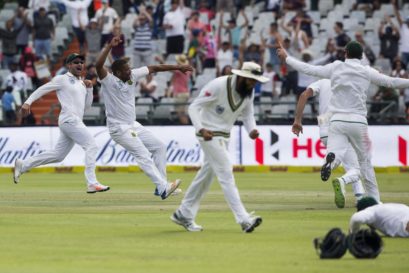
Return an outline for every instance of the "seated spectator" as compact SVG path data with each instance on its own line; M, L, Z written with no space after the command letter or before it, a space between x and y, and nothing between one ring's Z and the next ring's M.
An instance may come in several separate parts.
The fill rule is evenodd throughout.
M5 115L5 119L4 121L6 125L11 125L15 124L16 120L16 113L15 108L16 110L16 105L14 97L12 94L13 90L13 86L8 86L3 94L2 99L2 107Z
M125 55L125 38L124 34L121 33L121 27L119 26L115 26L113 29L113 33L109 36L109 40L110 42L113 37L119 36L121 37L121 41L117 46L112 48L110 57L111 57L112 62L119 59L123 58Z
M381 56L390 60L391 64L395 58L398 54L400 35L399 30L393 23L389 16L385 18L387 19L382 21L378 29L378 35L381 43L380 48L380 56Z
M49 59L51 55L51 42L55 36L55 32L54 25L51 19L47 17L45 8L41 7L39 10L39 15L34 18L33 33L34 45L35 49L35 53L38 58L45 59Z
M141 6L139 16L136 17L133 26L135 31L134 34L134 41L133 45L134 49L133 54L133 67L139 67L151 65L153 63L152 44L152 34L153 20L150 14L146 10L143 6Z
M16 39L19 32L24 26L24 24L21 24L19 28L15 29L13 25L13 18L6 22L6 29L0 29L0 38L2 41L2 46L3 62L2 66L4 69L8 69L11 63L15 61L15 58L17 58L18 49L17 48Z
M402 62L399 57L396 57L393 62L392 64L392 68L391 77L407 78L407 74L406 67Z
M176 110L180 123L185 125L189 123L189 120L186 111L188 101L190 97L189 86L189 80L190 74L181 72L177 70L175 70L171 79L172 85L173 98L175 99L175 103L181 103L181 105L176 106ZM182 54L176 56L176 60L179 65L188 65L189 62L186 56Z
M266 69L263 74L263 76L269 79L269 81L265 83L261 84L261 96L275 97L275 98L279 96L279 95L276 90L275 85L275 80L276 74L274 70L273 71L273 66L271 63L267 63L266 65Z
M344 48L349 41L351 41L351 39L344 31L342 22L335 22L334 29L334 30L336 34L335 38L336 46L339 49L344 49Z
M373 66L376 60L376 58L375 54L371 48L365 41L363 38L363 33L359 31L358 30L355 34L355 39L362 45L364 54L369 62L370 65Z
M86 57L86 63L87 65L95 63L99 54L101 50L101 29L97 26L99 26L96 18L92 18L85 32L85 38L87 46Z
M155 103L156 102L157 102L158 97L157 96L155 93L158 84L154 79L153 74L149 74L143 79L141 79L139 83L140 87L140 91L141 97L149 97L153 99Z

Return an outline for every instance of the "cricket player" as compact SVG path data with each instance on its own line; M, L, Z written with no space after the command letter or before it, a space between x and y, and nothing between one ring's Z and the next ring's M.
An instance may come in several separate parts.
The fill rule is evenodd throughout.
M327 147L329 120L330 115L328 111L328 105L332 94L331 89L331 81L327 79L322 79L310 84L304 92L300 96L297 104L295 118L292 127L292 132L298 136L300 132L303 133L302 120L303 112L308 99L312 97L318 96L319 106L318 124L320 129L320 138L322 143ZM350 144L345 154L344 160L342 163L347 173L341 177L335 179L341 179L346 185L351 183L356 200L362 198L365 193L360 177L359 163L353 147Z
M379 202L380 198L379 192L374 170L371 161L371 142L369 138L367 121L366 117L367 113L366 100L367 102L367 92L371 83L376 85L402 89L409 87L409 79L393 78L382 74L370 67L362 65L361 61L363 54L363 50L362 45L355 41L351 41L346 45L345 50L346 57L345 62L338 61L322 66L316 66L301 62L288 55L282 45L279 45L277 51L280 58L295 69L304 73L310 75L331 80L331 89L333 93L329 105L328 109L331 114L327 148L328 152L326 157L326 161L321 170L321 178L325 181L330 177L331 171L334 167L338 166L340 162L345 162L345 155L350 144L352 145L356 153L360 167L361 177L363 178L367 195L372 197ZM345 199L344 180L335 178L332 182L336 194L335 201L338 207L343 207L345 203Z
M159 196L164 200L179 187L181 181L178 179L171 183L167 183L166 172L166 146L148 130L135 120L136 115L135 110L135 87L138 83L138 80L143 78L152 73L164 71L179 70L185 73L194 70L190 65L160 65L144 66L140 68L130 69L127 59L122 59L114 61L111 66L112 73L108 73L104 66L106 59L112 48L118 45L121 41L120 37L116 36L105 46L97 60L96 67L97 73L102 85L101 90L104 97L104 101L106 110L107 124L111 138L133 155L137 163L144 172L152 181L156 187L154 194Z
M349 228L351 233L355 233L359 230L361 225L366 224L371 227L379 230L386 235L392 237L404 237L409 238L409 207L403 204L393 203L387 203L379 204L373 197L365 197L358 201L357 206L358 212L354 213L350 220Z
M23 115L26 116L30 113L31 104L49 92L56 91L57 97L61 105L61 112L59 116L58 123L60 131L60 136L54 150L44 152L24 160L16 159L14 171L14 182L18 184L20 175L33 168L47 164L61 162L71 150L75 143L81 146L85 152L85 176L87 184L87 193L93 193L106 191L110 188L99 183L96 177L95 171L98 148L93 137L84 124L82 120L85 109L91 106L93 98L93 92L92 83L86 80L84 81L81 76L85 67L84 62L84 56L74 53L66 57L66 63L69 72L55 77L48 83L40 87L34 92L30 96L23 105L21 109Z
M237 118L241 116L245 127L251 139L256 139L259 135L254 118L253 103L254 96L253 89L257 81L264 83L269 79L264 77L260 65L252 62L245 62L240 70L232 70L233 75L216 78L203 87L199 95L192 103L189 108L189 115L196 130L196 134L204 154L204 163L188 189L180 206L171 217L172 221L182 226L188 231L202 231L203 228L194 221L199 209L200 202L208 190L215 176L216 176L220 184L227 202L234 215L236 221L241 227L244 232L250 233L262 222L262 218L248 213L242 204L233 174L233 165L229 158L228 147L230 132Z

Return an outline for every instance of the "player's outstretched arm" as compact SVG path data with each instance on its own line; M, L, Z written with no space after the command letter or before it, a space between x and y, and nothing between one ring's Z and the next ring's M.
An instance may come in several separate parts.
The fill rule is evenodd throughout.
M193 67L190 65L175 65L162 64L158 65L153 65L147 66L150 74L152 73L161 72L178 70L184 73L193 71Z
M119 36L115 36L103 49L101 53L98 57L96 64L96 68L97 74L100 80L104 79L107 75L108 73L106 69L105 70L104 65L109 54L112 48L118 45L121 41L121 37Z

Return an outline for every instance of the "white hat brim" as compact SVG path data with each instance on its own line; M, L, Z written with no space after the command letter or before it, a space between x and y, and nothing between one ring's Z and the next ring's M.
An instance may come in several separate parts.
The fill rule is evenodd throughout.
M269 81L269 79L263 76L259 76L249 73L250 72L234 69L232 69L232 73L242 77L254 79L258 81L258 82L265 83Z

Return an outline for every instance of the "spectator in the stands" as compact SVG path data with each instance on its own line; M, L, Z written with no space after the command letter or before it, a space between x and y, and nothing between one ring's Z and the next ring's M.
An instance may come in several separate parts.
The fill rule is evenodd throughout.
M280 95L281 96L286 96L292 93L292 94L296 94L298 87L297 82L298 84L298 72L295 70L290 66L283 64L282 69L282 73L281 71L283 81L282 82L282 91ZM288 37L283 40L283 46L286 50L292 56L299 56L299 52L291 46L291 41Z
M254 62L258 64L262 67L263 67L264 58L263 57L264 50L263 49L259 44L256 44L253 40L248 47L245 46L245 42L243 42L243 44L240 49L239 66L240 68L244 62Z
M406 65L408 65L409 63L409 16L407 16L404 20L402 19L399 11L397 5L396 0L391 1L394 7L394 11L400 27L400 42L401 48L400 46L401 58L402 62Z
M379 24L378 33L380 41L380 55L385 58L389 59L391 64L398 54L399 46L400 35L399 30L393 23L389 16Z
M197 11L193 11L191 15L191 17L188 21L187 26L188 31L189 29L189 39L190 41L193 37L193 32L197 32L200 33L199 40L200 43L203 43L204 35L205 34L207 29L205 24L201 21L199 19L199 12Z
M92 18L90 21L88 26L85 32L86 43L87 47L86 62L87 65L95 63L99 54L101 50L101 30L99 26L98 22L96 18Z
M305 0L283 0L283 9L285 10L289 10L294 11L305 8L306 6Z
M23 7L19 7L16 11L16 15L14 16L13 25L14 29L18 29L22 26L16 38L16 43L18 54L22 54L27 46L29 42L29 35L31 31L32 24L30 20L28 19L27 14L28 11Z
M33 32L35 52L36 56L42 59L49 59L51 55L51 43L54 38L55 32L54 24L51 19L47 17L46 11L42 6L39 10L38 16L34 18Z
M220 19L221 27L225 28L229 35L233 50L233 56L236 61L239 57L241 41L242 31L246 31L249 22L247 17L244 11L244 9L241 9L240 11L241 17L242 15L244 19L244 23L242 25L238 26L235 19L233 18L230 19L227 26L223 24L224 11L222 9L220 12Z
M73 1L67 0L60 0L66 7L70 15L73 29L80 45L80 51L84 53L84 46L86 41L85 36L86 27L88 26L89 22L88 12L88 8L92 1L93 0L77 0Z
M21 54L19 62L20 68L21 71L25 72L27 76L31 78L33 85L33 89L36 89L40 84L40 82L36 75L34 64L37 60L36 56L35 55L32 51L32 47L26 47L25 51Z
M16 39L19 32L24 25L22 25L17 29L16 30L13 26L13 18L7 21L6 22L6 29L0 29L0 38L2 41L2 49L3 59L2 66L4 69L8 69L10 64L15 61L15 58L18 58L17 54L18 52L16 43Z
M165 14L163 22L163 28L165 29L166 37L166 55L173 54L179 54L184 52L184 37L185 29L184 31L185 23L185 16L182 10L184 6L183 0L171 0L171 9Z
M266 65L266 69L263 74L263 76L269 79L269 81L265 83L261 84L261 96L266 96L276 98L278 98L279 95L276 90L275 86L275 82L276 74L274 70L273 71L273 66L271 63L267 63Z
M172 85L173 98L175 99L175 103L179 103L183 105L176 106L176 110L179 120L180 124L188 124L189 120L186 111L187 105L186 105L190 97L189 85L190 73L185 73L175 70L171 79ZM189 63L187 57L183 54L176 56L176 62L180 65L188 65Z
M98 21L99 24L102 29L101 43L101 47L104 47L107 42L109 42L112 33L115 25L119 25L120 21L119 17L117 13L113 8L109 6L109 1L107 0L101 0L102 6L97 12L96 11L95 17Z
M361 31L357 31L355 34L355 40L361 44L363 49L363 51L370 65L373 66L376 60L376 58L375 54L369 44L366 43L363 37L363 33Z
M158 84L156 80L154 80L154 75L152 74L148 74L147 76L139 81L141 98L142 97L148 97L152 98L156 103L158 98L155 91L156 91Z
M270 58L269 63L273 66L273 70L278 74L280 70L280 66L281 62L277 55L276 50L278 43L283 43L283 40L281 35L278 30L278 24L274 22L270 24L269 35L269 37L265 38L262 35L262 33L260 33L262 45L263 48L267 48L268 49Z
M300 10L297 10L296 16L291 19L291 21L295 26L300 20L300 29L304 31L309 39L311 44L313 36L311 25L313 22L313 21L309 15L308 16L307 12L302 9L298 9Z
M232 66L230 65L225 65L222 69L220 75L221 76L232 75Z
M215 39L213 36L212 32L209 32L209 33L205 31L204 38L202 45L204 53L203 60L203 68L215 68L216 66L216 53L217 47Z
M133 45L134 49L133 54L133 67L139 68L137 67L148 66L153 63L152 44L152 34L153 20L150 14L146 10L144 6L140 6L139 11L139 15L135 19L133 26L135 31L134 34Z
M336 34L335 39L336 44L337 48L344 49L344 48L349 41L351 41L351 38L345 33L343 23L341 22L335 22L334 26L334 30Z
M16 106L14 96L12 95L13 87L11 86L7 86L2 96L2 107L5 115L5 119L4 121L6 125L11 125L15 124L16 120L16 110L15 112Z
M85 79L89 80L92 82L93 88L93 103L100 103L100 88L101 84L98 81L98 77L96 72L96 68L94 64L89 64L87 67L87 73L85 77Z
M216 10L219 11L227 11L225 12L233 13L234 11L234 0L225 0L221 1L219 0L217 1Z
M396 57L393 62L392 64L392 68L391 77L407 78L407 75L406 66L404 65L399 57Z
M50 6L50 0L29 0L28 7L28 9L32 10L35 12L35 16L38 15L40 8L44 8L47 12L49 10Z
M17 61L15 61L11 63L9 68L11 73L6 77L6 86L12 86L13 88L13 95L15 99L15 102L17 106L21 106L23 101L29 96L27 96L28 82L29 80L27 74L24 72L19 70L19 66Z
M206 28L207 26L207 31L211 31L211 27L210 23L211 21L215 16L215 12L211 9L209 9L209 5L208 1L204 0L202 0L201 2L200 0L198 11L200 15L205 17L206 19L207 17L207 21ZM213 6L214 8L214 5Z
M281 27L290 35L291 43L291 47L296 51L300 53L300 52L309 47L309 40L307 34L302 30L301 29L301 20L296 18L295 22L291 21L286 24L285 24L283 19L281 22Z
M233 52L231 48L231 44L227 41L225 41L221 44L221 48L219 45L219 49L217 53L216 64L216 72L217 76L221 76L221 71L227 66L233 67Z
M112 34L109 37L108 42L109 42L115 37L119 36L121 37L121 41L120 42L117 46L112 48L111 53L111 58L112 62L120 59L124 57L125 55L125 41L126 37L121 32L121 27L119 26L114 26Z

